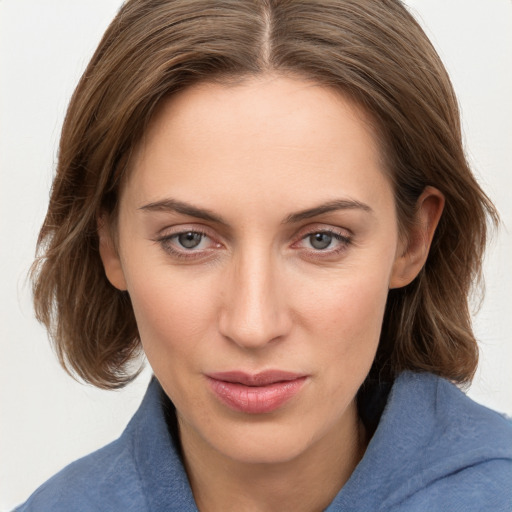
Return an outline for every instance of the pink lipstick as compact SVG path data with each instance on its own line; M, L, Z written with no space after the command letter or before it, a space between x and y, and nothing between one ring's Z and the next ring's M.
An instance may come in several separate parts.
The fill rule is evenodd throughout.
M206 376L211 390L222 403L235 410L241 412L253 414L269 413L281 407L298 393L306 380L307 376L278 370L270 370L255 374L250 374L238 371L213 373Z

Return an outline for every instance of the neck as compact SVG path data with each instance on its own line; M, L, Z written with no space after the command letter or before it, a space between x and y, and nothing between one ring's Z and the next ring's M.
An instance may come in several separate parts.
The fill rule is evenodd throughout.
M202 512L232 511L267 512L290 510L308 512L324 510L347 481L363 455L367 444L365 429L357 414L355 402L336 429L313 444L304 452L292 459L276 463L250 463L227 457L209 445L194 432L180 424L180 433L186 468L198 509Z

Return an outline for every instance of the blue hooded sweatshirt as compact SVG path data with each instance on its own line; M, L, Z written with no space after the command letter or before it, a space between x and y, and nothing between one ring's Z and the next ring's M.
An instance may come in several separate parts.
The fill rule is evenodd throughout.
M433 375L404 372L394 382L372 438L362 459L349 479L325 512L438 512L512 512L512 423L497 413L475 403L449 382ZM22 512L97 512L198 512L179 453L179 448L170 435L163 404L161 388L157 380L153 379L140 407L119 439L99 450L71 464L40 487L25 504L15 510Z

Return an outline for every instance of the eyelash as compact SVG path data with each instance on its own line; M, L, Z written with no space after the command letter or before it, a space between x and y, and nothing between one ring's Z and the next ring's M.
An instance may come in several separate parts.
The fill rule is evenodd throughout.
M211 249L198 250L176 249L171 242L180 236L189 233L197 234L203 237L207 237L213 241L213 238L204 230L195 228L193 229L187 229L177 232L159 237L153 241L160 244L165 252L172 256L183 260L198 259L205 256ZM341 233L335 230L326 228L312 230L301 234L295 242L293 242L292 247L300 243L317 234L327 234L340 243L339 247L332 249L304 249L312 258L319 259L340 254L345 251L352 242L352 237ZM223 245L219 243L215 244L219 247Z
M187 229L157 238L155 241L161 245L164 251L174 257L185 260L190 259L196 259L201 256L205 256L205 250L186 250L184 247L181 251L172 246L172 240L177 239L180 235L184 235L188 233L198 234L204 237L211 238L205 230L195 228L193 229ZM220 246L222 244L216 244ZM206 249L207 252L210 249Z
M352 242L352 237L342 234L338 231L331 229L315 229L317 230L312 230L305 234L300 236L299 240L292 245L294 245L308 239L310 237L317 234L327 234L340 243L338 247L334 249L310 249L306 251L311 255L311 257L320 259L321 258L338 255L345 251Z

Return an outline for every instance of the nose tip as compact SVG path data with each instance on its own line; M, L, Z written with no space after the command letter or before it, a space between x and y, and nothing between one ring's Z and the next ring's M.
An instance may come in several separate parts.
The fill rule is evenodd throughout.
M277 317L277 315L269 315L264 319L261 309L256 315L254 311L249 314L244 314L242 308L238 308L239 310L235 316L232 312L228 321L227 314L223 316L224 320L221 331L224 336L241 347L249 349L254 349L263 347L282 338L287 330L280 327L282 323Z

